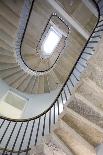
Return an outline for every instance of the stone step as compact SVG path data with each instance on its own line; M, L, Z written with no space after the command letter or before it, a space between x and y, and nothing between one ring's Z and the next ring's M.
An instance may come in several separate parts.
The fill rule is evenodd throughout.
M65 80L65 78L61 70L56 69L58 68L53 68L53 70L60 82L63 83Z
M2 48L10 51L13 52L13 50L12 46L9 46L4 40L0 39L0 48Z
M5 30L0 29L0 39L4 41L5 42L7 42L5 43L12 47L14 47L14 39L4 31Z
M39 77L37 76L35 80L35 81L32 91L33 94L37 94L38 93L38 89Z
M48 76L46 75L44 75L44 91L45 93L49 93L50 91L49 83L48 78Z
M66 108L64 113L62 117L61 118L63 121L73 129L89 143L95 147L99 144L103 142L103 133L102 129L87 119L79 114L80 113L77 113L71 109L70 108Z
M44 144L40 144L36 146L34 146L32 147L30 153L30 155L45 155L44 152Z
M1 1L0 2L0 14L8 20L9 20L10 24L11 22L16 28L18 25L19 21L19 17L6 5Z
M50 90L55 90L57 88L58 84L57 82L57 85L51 74L51 72L50 72L47 74L48 78L48 79Z
M0 55L0 62L4 63L2 62L7 63L16 63L16 61L14 57L12 56Z
M50 73L50 74L52 78L55 82L56 84L60 84L60 81L58 77L54 71L52 69Z
M4 17L0 15L0 29L1 29L5 32L10 36L15 39L17 30L17 28ZM11 32L12 32L12 33L11 34Z
M26 73L26 77L19 86L18 89L23 92L26 88L29 82L30 82L31 76L27 74Z
M10 85L11 85L21 78L24 74L25 73L21 70L22 71L18 72L15 74L5 78L3 79Z
M1 0L9 9L10 7L10 11L11 9L14 13L15 14L18 16L20 16L21 12L21 10L24 4L24 0L18 1L12 1L8 2L8 1Z
M38 89L38 93L44 93L44 75L40 76L39 75L39 80Z
M32 77L31 75L28 76L28 80L27 78L24 84L24 87L22 91L26 92L26 88L27 89Z
M34 76L33 75L29 83L27 89L26 87L25 91L30 94L31 92L32 94L32 90L34 86L36 77Z
M44 144L50 148L50 150L49 148L50 152L54 153L53 152L53 148L55 153L53 154L62 155L74 155L64 144L56 135L54 132L50 132L52 133L44 137L42 141L43 141ZM45 150L45 153L48 153L47 155L49 154L50 155L47 150Z
M57 135L59 139L63 141L66 146L74 153L72 154L79 155L88 155L86 154L91 155L96 155L96 152L93 146L91 145L76 132L69 126L63 121L61 120L58 122L60 123L60 127L54 130L55 134Z
M13 54L13 51L11 51L4 49L1 47L0 48L0 55L11 56L13 56L14 52Z
M20 76L14 83L13 82L11 86L17 89L18 88L19 90L19 86L20 88L22 84L25 80L27 76L26 72L25 74L22 75L24 76ZM22 73L21 72L21 74L22 74Z
M8 70L6 69L17 67L19 65L16 63L4 63L0 62L0 70Z
M44 70L48 69L48 65L46 61L44 61L40 60L40 62L38 66L38 70L44 71Z
M74 99L71 99L68 105L68 108L72 109L72 110L88 120L100 127L102 131L103 125L103 112L92 104L86 99L81 95L77 94L74 95L76 96L72 98Z
M21 70L20 67L16 66L18 67L8 69L6 70L0 71L0 76L2 79L10 76L17 73L17 72Z
M102 111L103 109L103 90L99 87L95 84L97 83L95 83L91 80L87 78L83 79L82 78L76 90L76 92L82 95L83 96L95 106L101 109Z
M97 84L95 85L98 85L102 90L103 88L103 72L101 68L95 64L92 64L90 62L86 70L83 75L83 78L87 78L86 77L90 79L91 80Z

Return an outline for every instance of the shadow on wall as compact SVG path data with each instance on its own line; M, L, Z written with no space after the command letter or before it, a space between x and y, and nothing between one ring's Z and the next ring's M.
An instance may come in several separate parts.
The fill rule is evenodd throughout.
M103 144L101 144L97 146L96 151L96 155L103 155Z

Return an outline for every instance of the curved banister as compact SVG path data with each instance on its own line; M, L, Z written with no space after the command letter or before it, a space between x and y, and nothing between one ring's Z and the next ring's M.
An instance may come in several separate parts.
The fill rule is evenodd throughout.
M78 80L79 82L78 76L75 75L75 70L78 71L78 72L80 76L81 72L78 67L78 64L82 66L84 68L86 64L87 60L84 56L83 58L83 54L88 54L86 55L90 56L92 55L91 51L92 52L94 47L98 41L94 39L100 38L100 32L102 32L101 26L98 26L101 22L100 16L101 17L99 6L97 4L94 0L92 0L96 7L98 12L98 20L91 34L82 51L74 65L71 71L68 76L68 77L56 98L49 108L39 115L36 116L28 119L12 119L1 116L0 115L0 120L2 120L0 125L0 129L2 129L3 125L6 123L8 123L4 131L0 140L0 144L2 143L3 139L9 128L11 124L13 125L12 129L11 129L9 137L5 145L5 147L1 148L0 149L3 153L2 154L4 155L6 151L7 152L10 152L10 155L12 155L12 153L17 153L18 155L23 152L26 152L27 155L31 147L31 143L33 134L35 135L35 139L33 144L32 145L35 143L36 146L37 143L39 134L39 130L41 132L40 135L43 136L45 135L45 130L49 129L48 130L48 133L50 133L52 123L53 124L55 124L57 118L56 118L60 113L60 105L61 107L61 104L63 109L64 100L64 98L66 102L68 99L68 95L70 96L72 93L70 89L69 82L74 89L74 87L75 85L72 80L72 75L78 83ZM19 129L17 130L17 134L14 136L16 136L14 140L13 146L9 149L8 148L9 143L16 128L19 123ZM19 142L20 144L18 149L15 149L15 146L17 142L18 138L22 128L24 124L25 128L23 129L22 138L20 142ZM28 134L28 140L26 143L25 149L22 149L22 148L26 134ZM86 63L85 64L81 63L80 60L82 60ZM97 27L101 27L100 28L99 30L95 30L99 28ZM87 46L90 44L92 44L92 46ZM28 129L31 132L29 133L28 133ZM36 129L35 131L35 127L36 125ZM48 125L48 127L45 126ZM89 53L88 51L89 48ZM48 115L48 120L47 118ZM47 125L46 123L47 120Z
M27 119L12 119L1 116L0 117L0 118L5 119L7 120L17 122L15 121L22 122L23 121L24 122L36 119L40 117L49 111L53 106L55 102L56 102L60 95L63 90L63 89L65 86L68 80L73 72L73 70L74 70L76 65L77 65L78 62L81 57L81 56L83 53L83 52L87 46L87 43L88 45L90 38L91 40L91 37L95 30L98 24L100 17L100 13L99 8L96 2L94 1L96 0L92 0L94 3L98 11L98 19L96 25L93 30L85 45L78 58L70 72L66 80L58 94L56 98L49 108L42 113L34 117Z

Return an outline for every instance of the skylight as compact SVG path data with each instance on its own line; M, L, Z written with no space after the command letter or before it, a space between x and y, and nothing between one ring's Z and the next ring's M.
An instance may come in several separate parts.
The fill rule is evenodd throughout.
M62 34L54 28L52 27L51 27L43 43L41 48L43 52L43 54L49 56L47 55L51 55L60 41L60 40L62 36Z

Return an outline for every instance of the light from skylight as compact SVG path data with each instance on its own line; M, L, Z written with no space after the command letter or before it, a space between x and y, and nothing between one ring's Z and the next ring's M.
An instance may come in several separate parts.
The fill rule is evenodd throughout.
M55 49L59 42L62 36L61 34L52 27L51 27L43 43L42 48L42 49L44 53L44 55L51 55Z

